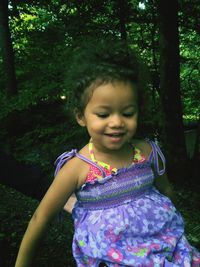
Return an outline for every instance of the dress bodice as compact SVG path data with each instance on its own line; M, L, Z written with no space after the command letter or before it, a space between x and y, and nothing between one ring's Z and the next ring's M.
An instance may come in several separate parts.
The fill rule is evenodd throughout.
M86 182L76 193L76 195L80 205L88 209L95 209L108 208L116 206L132 200L136 196L148 190L153 185L154 175L149 161L144 163L136 164L131 166L127 168L122 168L100 180L96 180L92 182Z
M152 165L154 166L155 172L159 175L163 174L165 170L165 160L163 155L156 143L149 141L152 147L152 151L146 160L138 149L134 149L133 163L129 167L117 169L113 168L107 164L97 161L94 156L92 149L92 142L89 143L89 153L92 157L90 159L80 154L75 150L62 154L57 160L57 166L56 173L64 164L68 160L75 156L88 163L92 169L96 169L98 174L96 179L86 179L85 183L76 191L76 195L79 205L88 209L100 209L103 207L112 207L125 202L130 201L136 196L148 190L152 187L154 179L154 173L152 169ZM160 157L163 165L163 169L159 169L158 158Z

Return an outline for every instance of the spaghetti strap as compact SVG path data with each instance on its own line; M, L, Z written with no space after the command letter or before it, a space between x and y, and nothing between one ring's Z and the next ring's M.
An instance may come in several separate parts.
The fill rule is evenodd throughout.
M156 143L152 141L148 141L152 147L152 151L149 157L149 161L152 162L156 172L156 174L160 176L164 174L165 173L165 169L166 161L164 156L157 143ZM160 157L163 167L164 168L160 169L159 163L159 159Z
M77 157L82 160L94 166L100 170L102 174L103 178L104 176L105 178L106 174L103 169L94 162L86 157L78 153L76 149L72 149L71 151L67 152L65 152L58 157L55 162L54 165L56 165L56 169L54 174L54 178L57 175L58 171L62 168L65 163L74 157Z

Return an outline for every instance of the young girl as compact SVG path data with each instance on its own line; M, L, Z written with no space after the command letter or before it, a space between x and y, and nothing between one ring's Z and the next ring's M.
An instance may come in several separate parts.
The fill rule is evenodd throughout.
M132 266L150 267L163 266L200 266L200 254L188 242L184 234L184 227L182 218L172 203L166 195L171 195L171 189L165 171L165 159L160 149L156 143L146 140L140 140L135 138L138 123L139 109L143 108L141 99L143 78L139 62L126 45L116 42L111 44L102 42L95 46L88 48L89 54L80 53L76 50L74 63L71 67L71 73L75 73L78 77L71 75L68 79L76 80L75 87L71 87L74 93L75 111L76 120L81 127L86 127L90 137L89 141L80 151L74 150L62 154L57 160L56 177L33 216L22 241L15 267L21 267L30 266L40 239L50 221L62 208L74 191L78 199L72 211L74 223L73 254L78 267L92 266L97 267L103 263L109 267ZM72 67L76 66L76 72Z

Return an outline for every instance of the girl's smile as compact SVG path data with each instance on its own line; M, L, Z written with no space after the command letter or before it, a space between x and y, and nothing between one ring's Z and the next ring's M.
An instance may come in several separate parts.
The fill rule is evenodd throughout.
M136 131L137 125L138 110L137 105L137 95L136 90L131 83L127 82L117 81L115 82L101 85L94 89L93 93L88 103L85 108L83 115L77 115L77 120L80 125L86 127L93 141L94 146L100 151L115 150L119 150L124 149L130 139L132 138Z

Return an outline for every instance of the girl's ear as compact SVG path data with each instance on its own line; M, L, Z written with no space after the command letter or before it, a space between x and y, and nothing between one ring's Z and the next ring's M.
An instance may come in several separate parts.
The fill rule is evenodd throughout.
M77 110L74 111L74 112L77 123L81 126L84 127L86 126L85 118L83 113Z

